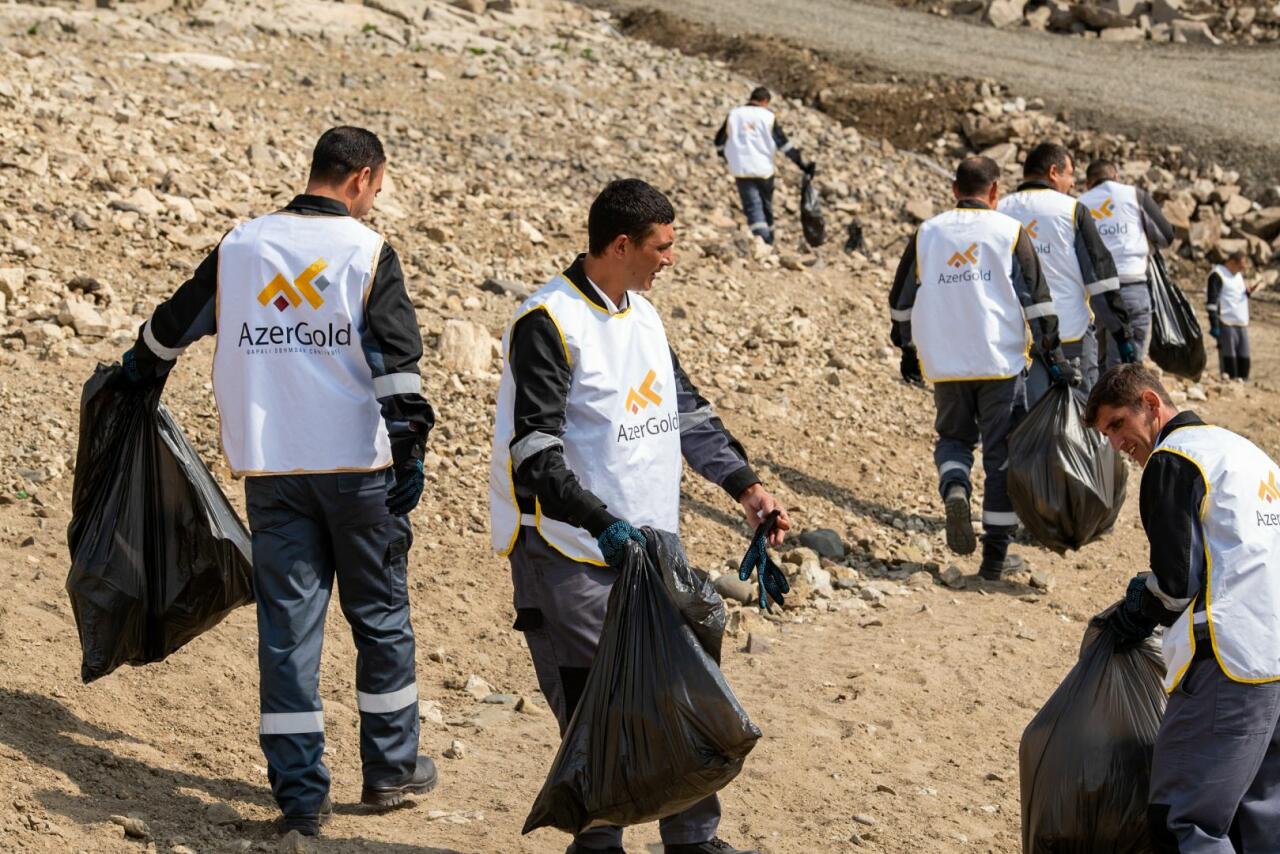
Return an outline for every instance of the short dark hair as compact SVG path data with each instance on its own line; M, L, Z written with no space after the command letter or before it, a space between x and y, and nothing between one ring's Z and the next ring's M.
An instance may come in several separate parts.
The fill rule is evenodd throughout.
M1100 159L1096 159L1088 165L1086 173L1086 180L1090 185L1102 182L1108 180L1114 180L1118 174L1118 170L1116 164L1110 160Z
M1242 249L1237 249L1230 252L1227 256L1226 260L1231 261L1243 261L1247 260L1248 254L1246 250Z
M749 97L750 101L766 102L771 101L771 95L770 90L763 86L760 86L753 89Z
M609 183L592 202L588 218L589 252L594 256L600 256L619 235L625 235L634 242L641 243L648 235L655 224L671 224L675 218L675 211L669 199L659 190L639 179L621 179Z
M384 149L377 135L367 129L351 126L338 126L325 131L318 140L313 153L309 179L330 183L340 182L350 175L367 167L375 173L386 161Z
M961 161L955 173L955 183L960 194L964 196L982 195L987 192L990 187L1000 179L1000 168L992 158L981 156L970 156Z
M1047 176L1051 167L1056 167L1061 171L1066 169L1071 160L1071 155L1069 151L1064 145L1054 142L1044 142L1035 146L1028 154L1024 163L1023 170L1025 177L1032 177Z
M1164 386L1152 371L1139 363L1116 365L1103 373L1091 390L1086 404L1084 416L1086 425L1094 426L1101 406L1137 408L1144 390L1154 391L1166 405L1172 406L1173 402Z

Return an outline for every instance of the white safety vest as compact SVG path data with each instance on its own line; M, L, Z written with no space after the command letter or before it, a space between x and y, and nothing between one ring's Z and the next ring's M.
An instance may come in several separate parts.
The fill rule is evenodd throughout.
M762 106L746 105L734 108L728 115L726 126L727 135L724 152L731 174L736 178L768 178L774 175L774 158L777 148L773 135L775 116L773 112Z
M1174 625L1163 634L1163 650L1166 666L1165 689L1171 692L1179 685L1195 653L1194 624L1207 622L1215 657L1224 674L1234 681L1252 684L1280 680L1280 508L1280 468L1249 439L1215 426L1189 426L1173 430L1153 452L1178 454L1196 464L1204 480L1206 495L1199 512L1206 558L1206 578L1202 580L1206 607L1198 614L1194 599Z
M1063 343L1077 342L1085 336L1093 320L1088 298L1094 293L1101 293L1109 287L1119 288L1116 279L1086 285L1076 252L1075 199L1056 190L1039 188L1020 191L1002 198L999 203L999 211L1020 221L1030 238L1051 291Z
M585 488L606 503L610 513L638 527L646 525L672 532L678 531L680 482L682 470L679 415L673 365L663 323L652 305L637 293L629 293L630 308L613 314L592 302L567 279L558 275L532 295L517 311L516 320L532 311L545 310L559 329L572 376L566 404L563 443L564 460ZM548 545L575 561L600 565L605 564L594 537L584 529L547 516L537 501L533 516L522 516L516 500L510 443L514 435L515 384L509 358L511 323L503 339L505 361L499 390L489 485L492 545L504 556L514 548L520 525L534 525Z
M381 236L349 217L301 215L279 212L240 224L225 237L219 248L216 349L212 382L220 415L222 443L230 467L237 475L250 475L377 470L391 465L389 440L362 345L366 300L382 245Z
M912 336L917 347L923 375L932 382L984 379L1004 379L1019 375L1029 364L1030 337L1022 307L1012 285L1013 252L1022 226L1017 220L994 210L957 208L937 215L922 225L917 236L917 267L920 285L911 314Z
M1219 294L1218 305L1219 320L1223 326L1247 326L1249 322L1249 299L1243 273L1232 274L1224 265L1218 265L1213 269L1222 279L1222 287Z
M1079 201L1090 209L1099 234L1113 257L1122 283L1146 282L1148 273L1148 258L1150 249L1143 224L1143 218L1136 187L1113 181L1104 181L1081 196Z

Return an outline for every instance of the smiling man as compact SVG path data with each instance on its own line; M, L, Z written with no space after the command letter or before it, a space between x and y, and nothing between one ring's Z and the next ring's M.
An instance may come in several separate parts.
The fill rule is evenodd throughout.
M515 628L525 635L540 686L564 732L580 699L603 627L609 595L629 539L644 543L641 525L676 532L679 520L681 459L740 503L751 527L779 506L748 465L745 453L686 375L668 344L661 318L641 293L650 290L659 274L674 263L674 209L662 192L634 178L610 183L593 202L588 217L589 250L530 297L518 310L504 341L505 364L499 392L490 478L491 525L494 549L510 559L517 617ZM743 854L715 836L721 809L714 795L679 814L661 820L661 835L667 854ZM568 849L569 854L621 853L622 828L600 827L580 832ZM777 545L790 523L784 509L772 541Z
M1157 851L1218 854L1274 852L1280 814L1280 534L1280 471L1270 458L1248 440L1225 429L1204 424L1193 412L1179 412L1157 378L1137 363L1110 368L1093 389L1086 408L1086 421L1143 467L1139 510L1151 547L1151 573L1136 576L1106 625L1123 649L1146 638L1162 623L1168 706L1155 746L1149 800L1150 826Z

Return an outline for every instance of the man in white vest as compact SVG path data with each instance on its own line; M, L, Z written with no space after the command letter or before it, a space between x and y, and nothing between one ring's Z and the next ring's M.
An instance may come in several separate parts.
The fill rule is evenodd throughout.
M656 276L673 263L674 210L663 193L637 179L611 182L592 203L588 218L589 250L525 301L504 338L505 361L498 398L489 486L493 547L511 563L517 629L525 635L539 684L564 732L579 702L602 631L609 595L629 539L644 543L641 526L677 531L682 460L739 502L752 528L775 509L782 511L772 542L778 544L790 520L748 465L746 454L690 380L669 345L661 318L641 293L652 289ZM660 828L666 854L744 854L715 836L721 809L714 795L679 814L662 819ZM568 854L620 854L622 828L601 826L576 835Z
M241 224L230 231L185 284L156 310L123 360L125 376L135 384L161 383L174 361L194 340L217 333L213 380L226 459L235 476L244 477L253 554L260 676L260 741L284 828L315 836L331 812L319 670L325 616L335 578L357 648L356 687L363 778L362 803L378 810L435 787L437 776L432 759L420 755L414 636L410 620L406 575L412 532L408 517L423 491L422 459L434 412L421 393L419 328L396 253L379 234L361 224L382 185L386 157L377 135L357 127L337 127L323 133L315 148L306 190L282 210Z
M1053 383L1079 383L1078 373L1062 354L1053 299L1029 236L1018 220L997 211L1000 169L989 157L970 157L959 164L953 185L957 206L926 221L906 245L889 298L893 342L902 349L901 376L911 383L934 382L937 439L934 455L945 510L948 547L957 554L970 554L977 548L969 511L974 447L982 441L984 470L982 579L997 581L1021 568L1021 560L1007 551L1018 520L1007 492L1007 441L1016 410L1026 408L1024 378L1034 341Z
M1144 189L1118 181L1118 170L1114 163L1106 160L1095 160L1089 164L1086 173L1087 192L1081 195L1080 202L1090 210L1099 234L1113 257L1121 285L1121 293L1128 311L1131 336L1139 361L1145 357L1149 341L1151 318L1150 284L1148 278L1148 267L1152 246L1165 247L1173 240L1173 229L1150 194ZM1104 367L1111 367L1123 362L1117 338L1121 325L1118 318L1103 307L1099 312L1100 347L1105 353Z
M1034 247L1052 295L1059 322L1064 356L1078 362L1082 387L1086 392L1098 377L1098 355L1091 303L1104 305L1120 325L1116 336L1122 362L1134 362L1138 356L1130 338L1128 313L1123 300L1114 261L1097 232L1090 211L1069 195L1075 183L1074 162L1068 150L1059 143L1048 142L1037 145L1029 152L1023 166L1024 179L1015 192L1000 199L999 210L1021 222ZM1042 360L1034 358L1027 380L1028 407L1033 406L1049 388L1048 370Z
M1135 576L1107 624L1121 649L1141 641L1162 623L1168 706L1155 744L1149 796L1150 827L1156 851L1214 854L1270 854L1280 849L1280 584L1280 468L1267 454L1241 435L1203 422L1192 411L1179 412L1157 378L1141 365L1123 365L1106 372L1092 390L1085 420L1143 467L1139 510L1150 545L1150 572Z
M1207 283L1207 307L1210 323L1209 334L1217 340L1221 375L1230 379L1247 380L1250 372L1251 358L1248 332L1249 316L1249 301L1260 285L1247 286L1243 275L1247 264L1247 253L1242 250L1235 250L1222 265L1217 265L1210 274Z
M805 172L812 175L815 169L814 163L804 161L799 150L790 142L769 106L772 96L766 87L758 87L751 93L748 103L734 108L722 124L714 140L717 153L724 157L737 186L743 211L747 219L750 230L767 244L773 244L773 224L774 160L777 153L783 153Z

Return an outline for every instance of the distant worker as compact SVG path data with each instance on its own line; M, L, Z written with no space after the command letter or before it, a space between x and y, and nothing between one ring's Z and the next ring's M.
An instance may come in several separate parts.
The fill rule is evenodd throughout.
M282 829L315 836L332 812L319 679L325 620L335 579L356 647L355 682L363 781L361 803L378 810L390 808L437 785L433 760L419 754L419 698L407 576L412 530L408 516L424 492L423 455L435 414L421 392L421 334L396 253L383 237L363 224L384 181L386 157L377 135L358 127L336 127L325 132L315 145L306 189L283 209L241 224L230 231L175 294L157 308L122 361L126 378L139 387L160 382L186 347L204 336L218 334L212 385L220 416L222 446L233 474L244 477L257 610L261 745L274 798L283 814Z
M774 161L776 153L783 153L805 172L812 175L816 168L813 162L804 162L800 152L787 138L770 107L771 94L766 87L758 87L752 91L748 103L732 109L715 136L716 152L725 158L738 187L742 208L751 231L768 244L773 244L773 223Z
M1032 332L1052 383L1078 383L1078 374L1062 353L1053 301L1030 238L1017 220L998 212L1000 168L987 157L969 157L959 165L952 188L958 206L925 222L906 246L890 295L893 340L902 350L901 374L909 382L933 381L938 439L933 453L946 512L947 545L955 554L970 554L977 548L969 510L974 447L982 441L984 469L982 579L997 580L1021 567L1021 560L1007 551L1018 521L1006 488L1007 440L1015 410L1026 406L1023 373L1028 366Z
M1082 387L1086 392L1098 378L1098 356L1091 302L1104 304L1119 323L1117 338L1122 362L1135 362L1137 353L1130 339L1129 318L1121 293L1119 280L1111 254L1099 236L1088 208L1069 195L1075 184L1074 162L1068 150L1059 143L1045 142L1031 149L1023 165L1024 180L1015 193L1001 198L998 210L1021 222L1036 251L1043 273L1052 293L1065 357L1078 361ZM1044 395L1050 384L1046 365L1038 358L1033 360L1027 380L1028 407L1032 406Z
M1137 352L1137 362L1145 358L1149 342L1151 318L1151 302L1148 266L1152 245L1167 247L1173 239L1173 229L1150 193L1141 188L1119 182L1116 164L1106 160L1095 160L1089 164L1086 174L1087 191L1079 199L1091 211L1099 234L1113 257L1121 285L1121 293L1127 310L1132 342ZM1108 310L1099 311L1099 346L1105 353L1104 368L1113 367L1123 361L1119 338L1123 323Z
M1221 375L1231 379L1248 380L1251 362L1248 331L1249 317L1249 299L1262 285L1247 287L1243 274L1247 264L1247 253L1237 249L1229 255L1224 264L1216 266L1209 276L1207 286L1207 306L1210 323L1209 334L1217 340Z
M1153 851L1213 854L1275 854L1280 834L1280 612L1280 467L1252 442L1224 428L1204 424L1192 411L1179 412L1159 380L1142 365L1124 365L1107 371L1094 387L1086 408L1087 422L1143 467L1139 503L1142 523L1150 544L1150 573L1136 576L1106 624L1122 650L1147 638L1158 624L1166 627L1162 639L1168 705L1155 743L1150 779L1148 815Z
M748 465L746 454L685 373L668 342L662 320L642 293L652 289L656 276L674 263L674 209L665 195L642 180L614 180L594 199L588 214L588 251L522 303L504 339L505 362L498 395L489 491L493 547L510 560L517 630L524 634L540 687L564 734L579 704L604 626L610 593L631 540L644 545L643 525L675 533L679 526L682 460L741 504L748 526L754 528L775 509L782 512L771 540L776 546L791 522ZM715 795L659 822L665 854L743 854L716 836L721 811ZM568 848L568 854L622 854L622 828L606 826L583 830Z

